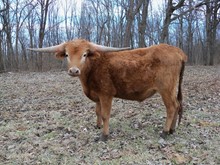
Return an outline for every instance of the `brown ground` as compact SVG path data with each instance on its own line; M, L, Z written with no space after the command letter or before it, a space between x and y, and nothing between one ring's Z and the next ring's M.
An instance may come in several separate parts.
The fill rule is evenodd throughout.
M165 140L161 139L159 135L165 121L165 110L159 94L141 103L118 99L114 99L112 114L110 125L111 139L107 143L99 142L94 142L95 137L99 136L101 130L94 129L96 119L94 108L95 104L84 96L80 85L78 79L69 77L66 72L53 72L35 73L37 72L8 73L0 74L0 164L91 164L180 164L220 164L220 67L187 66L185 72L183 88L184 102L184 110L183 119L181 125L177 128L176 133Z

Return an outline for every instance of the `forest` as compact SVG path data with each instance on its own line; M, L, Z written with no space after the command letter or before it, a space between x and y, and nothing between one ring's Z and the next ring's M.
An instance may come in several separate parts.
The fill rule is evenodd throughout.
M179 47L188 55L188 65L215 65L220 63L220 0L162 0L157 3L153 0L83 0L79 1L75 0L68 0L64 1L56 0L0 0L0 72L17 71L44 71L65 68L65 62L57 60L51 55L39 54L27 51L27 47L43 47L55 45L70 40L78 38L86 39L95 43L107 46L120 47L125 47L129 46L133 48L146 47L156 44L165 43Z

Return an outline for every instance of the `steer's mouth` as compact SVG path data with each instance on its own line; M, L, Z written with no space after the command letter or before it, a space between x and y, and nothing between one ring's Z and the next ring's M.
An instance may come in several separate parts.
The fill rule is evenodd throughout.
M73 74L68 72L68 75L72 77L77 77L81 74Z

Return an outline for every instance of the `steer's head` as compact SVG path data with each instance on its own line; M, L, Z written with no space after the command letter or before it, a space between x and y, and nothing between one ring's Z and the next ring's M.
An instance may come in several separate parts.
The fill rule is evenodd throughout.
M94 55L96 51L101 52L110 52L126 50L130 49L129 47L123 48L116 48L103 46L92 43L85 40L80 39L76 39L76 40L66 42L59 45L54 46L50 47L42 48L28 48L28 50L39 52L42 52L55 53L55 54L58 59L62 59L67 58L68 64L68 74L71 76L80 76L82 70L85 65L87 58L88 58Z

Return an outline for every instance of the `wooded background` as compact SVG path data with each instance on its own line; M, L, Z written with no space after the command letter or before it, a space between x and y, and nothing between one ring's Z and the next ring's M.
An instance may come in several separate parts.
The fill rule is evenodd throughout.
M48 55L30 52L25 49L29 47L42 47L55 45L70 40L77 38L83 38L96 43L108 46L118 47L129 46L133 48L144 47L161 43L167 43L182 48L189 58L188 65L212 65L220 63L220 0L165 0L161 1L161 5L157 6L152 2L155 0L87 0L81 1L81 8L77 0L62 1L54 0L0 0L0 72L28 70L29 71L44 71L52 69L59 69L65 67L65 62L58 61L54 59L53 55Z

